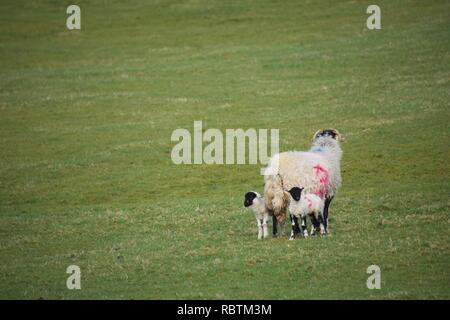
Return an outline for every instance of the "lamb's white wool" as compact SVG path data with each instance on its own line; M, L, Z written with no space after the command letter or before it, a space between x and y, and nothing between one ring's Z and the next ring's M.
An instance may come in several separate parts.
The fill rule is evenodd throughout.
M300 199L298 201L293 198L291 200L288 207L289 213L294 216L303 220L307 216L316 219L320 224L320 230L321 234L325 234L325 229L323 224L323 220L324 200L318 196L314 194L302 194ZM307 236L306 224L304 230L304 236Z
M341 135L334 129L328 129L326 130L320 130L314 135L312 145L309 151L305 152L301 151L290 151L277 154L272 157L266 169L264 195L266 205L270 212L276 216L278 222L284 221L286 214L286 210L290 200L290 197L287 191L296 186L300 186L304 187L304 192L308 194L314 194L324 199L332 199L341 185L340 162L342 156L342 152L339 142ZM327 215L327 206L325 209Z
M257 222L258 230L258 239L266 238L269 234L268 233L267 223L269 218L269 214L265 204L264 198L257 192L251 191L245 194L244 206L253 210Z

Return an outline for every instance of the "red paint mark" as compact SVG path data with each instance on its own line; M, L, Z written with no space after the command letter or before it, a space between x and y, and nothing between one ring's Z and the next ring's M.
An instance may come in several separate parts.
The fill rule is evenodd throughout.
M319 178L319 182L320 184L317 189L314 193L315 194L322 198L324 198L329 187L329 175L328 171L319 164L317 164L317 165L313 167L315 171L316 176Z
M312 206L312 202L310 198L306 196L305 197L305 198L307 202L308 208L310 208L311 210Z

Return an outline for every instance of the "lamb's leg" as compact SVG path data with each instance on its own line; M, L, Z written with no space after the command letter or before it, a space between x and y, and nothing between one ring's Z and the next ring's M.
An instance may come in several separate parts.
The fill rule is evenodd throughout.
M299 228L298 218L295 216L293 216L294 224L294 233L297 234L301 233L300 226Z
M325 232L328 233L328 221L329 207L334 197L328 197L325 199L324 208L323 216L324 220L324 224Z
M291 224L292 228L291 233L289 240L294 240L295 238L296 231L295 226L295 220L293 219L297 218L291 214L290 215Z
M263 238L265 238L269 235L268 232L267 223L268 225L267 217L266 217L264 218L263 219Z
M324 221L323 214L321 213L319 213L317 217L318 220L320 224L320 234L323 235L327 232L325 230Z
M308 237L308 234L306 220L306 216L303 216L302 219L301 230L303 230L303 235L305 238Z
M311 235L313 235L318 231L320 230L320 224L319 222L314 215L311 215L310 217L312 224L311 231Z
M262 219L255 219L257 220L258 232L258 239L262 239L263 234L262 223Z

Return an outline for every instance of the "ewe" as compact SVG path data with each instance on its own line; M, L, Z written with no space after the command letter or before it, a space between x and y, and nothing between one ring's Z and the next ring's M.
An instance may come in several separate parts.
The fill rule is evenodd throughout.
M289 203L290 197L287 191L296 186L303 186L308 194L312 193L324 199L324 212L323 210L325 232L328 232L328 210L331 202L341 184L340 163L342 152L339 142L342 138L339 132L334 129L318 130L313 137L313 142L310 150L306 152L294 151L285 152L274 155L270 160L269 164L265 170L265 177L264 198L270 215L273 215L273 234L276 235L277 231L277 222L283 222L286 216L286 210ZM298 220L294 216L295 232L299 232Z

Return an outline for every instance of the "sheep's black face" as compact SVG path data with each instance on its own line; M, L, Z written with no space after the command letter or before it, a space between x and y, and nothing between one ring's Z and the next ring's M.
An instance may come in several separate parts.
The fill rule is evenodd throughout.
M289 192L294 200L297 201L299 201L301 197L301 193L303 189L304 188L293 187L293 188L289 190Z
M253 192L247 192L245 195L244 206L247 207L251 206L253 204L253 200L258 196Z
M326 129L317 133L316 138L328 136L336 140L338 135L336 131L337 130L331 129Z

